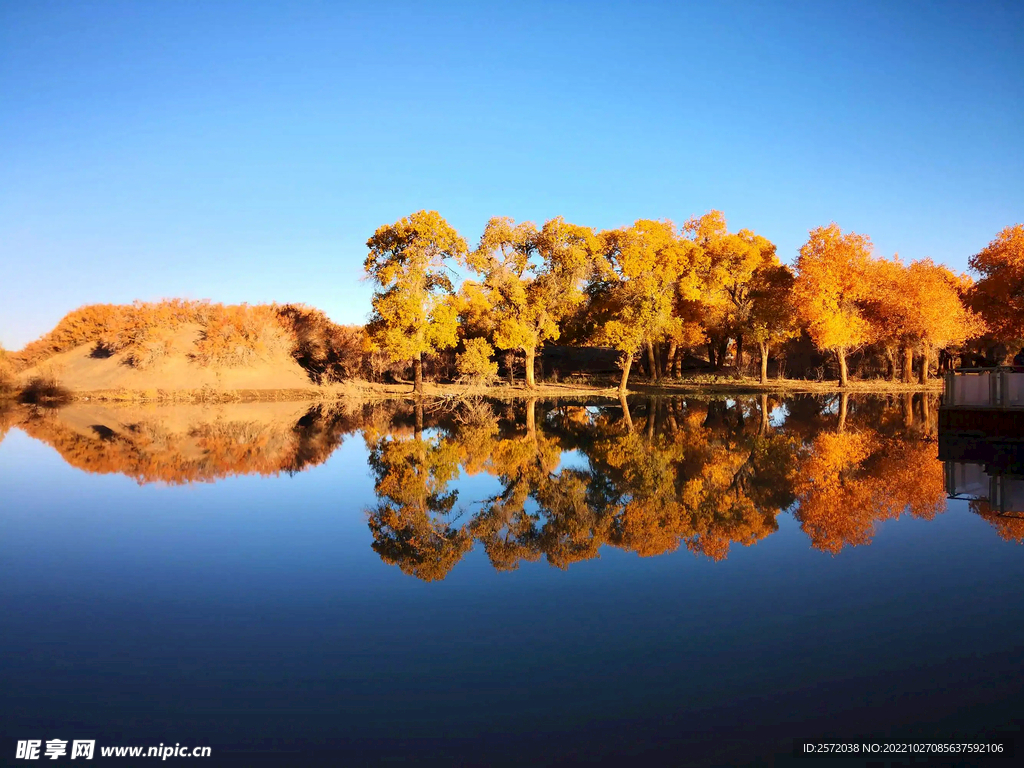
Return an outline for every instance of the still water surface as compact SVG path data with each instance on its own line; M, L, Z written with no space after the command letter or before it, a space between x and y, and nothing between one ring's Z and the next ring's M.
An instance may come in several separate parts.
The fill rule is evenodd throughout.
M792 752L793 740L973 738L1019 722L1024 713L1020 670L1024 639L1024 521L981 500L946 499L953 472L938 459L935 401L919 395L895 398L637 399L627 404L537 401L318 406L292 403L120 408L81 403L57 411L9 410L0 414L0 705L5 739L87 738L103 744L197 743L245 764L308 764L321 757L356 765L407 760L441 764L519 765L641 758L648 764L743 764Z

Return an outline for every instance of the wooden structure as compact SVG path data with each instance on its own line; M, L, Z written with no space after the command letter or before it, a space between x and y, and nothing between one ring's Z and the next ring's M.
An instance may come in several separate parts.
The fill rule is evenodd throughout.
M986 501L993 512L1015 516L1024 515L1024 370L1012 368L972 368L946 374L943 400L939 412L939 459L945 462L946 488L949 497Z

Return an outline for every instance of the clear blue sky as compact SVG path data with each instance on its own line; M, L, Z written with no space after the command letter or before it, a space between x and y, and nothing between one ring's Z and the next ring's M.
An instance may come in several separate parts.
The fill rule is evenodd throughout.
M86 303L181 296L229 302L300 301L322 308L338 322L364 322L372 288L360 280L366 240L376 227L419 209L437 209L473 243L492 214L541 221L557 215L602 229L643 217L682 221L713 208L724 210L731 228L749 227L773 240L789 262L811 228L830 222L872 236L879 253L940 260L958 271L1004 227L1024 219L1024 2L810 2L580 3L64 2L0 0L0 343L14 349L45 332L67 311Z

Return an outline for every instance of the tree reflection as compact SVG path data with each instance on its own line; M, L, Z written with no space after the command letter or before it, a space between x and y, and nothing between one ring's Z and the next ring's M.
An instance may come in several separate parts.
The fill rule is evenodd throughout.
M907 515L931 520L945 508L945 489L942 463L938 460L934 442L928 439L935 431L926 395L918 395L916 399L901 397L898 408L888 408L881 399L856 410L850 427L840 418L834 431L823 431L812 439L806 459L801 464L796 485L799 503L796 516L815 548L835 554L845 547L867 544L873 539L877 523ZM920 411L921 418L913 419L914 411Z
M366 512L373 550L387 563L425 581L443 580L477 542L496 571L511 571L542 559L561 569L599 556L609 546L647 558L683 549L714 561L725 560L735 545L752 546L777 530L779 512L791 511L813 548L835 555L847 547L870 544L880 523L907 515L930 520L945 509L944 472L936 453L937 407L929 395L906 397L822 397L656 398L587 403L537 399L504 402L442 400L347 406L268 404L268 408L228 408L160 413L71 407L63 411L7 409L0 420L0 434L13 425L53 445L70 464L92 472L125 474L141 482L181 483L211 481L228 475L293 473L324 462L348 434L362 434L377 501ZM974 502L971 508L991 523L1003 539L1024 542L1024 521L993 513L983 502ZM459 498L466 486L486 490Z
M777 530L779 512L791 509L815 548L834 554L846 547L871 543L878 522L909 514L929 520L945 508L943 473L933 442L935 408L928 403L900 400L797 397L783 401L764 396L737 399L655 398L609 405L587 405L534 400L493 408L484 402L459 406L433 419L434 437L413 449L414 440L388 463L379 446L370 458L383 502L371 519L376 549L408 572L439 579L478 540L494 568L505 571L542 558L559 568L597 557L606 545L648 558L682 548L713 560L725 559L733 545L751 546ZM489 474L501 489L466 512L469 521L457 528L451 518L452 492L440 493L455 475L454 461L468 474ZM584 465L559 468L561 458L571 451L584 458ZM427 572L421 563L439 564Z
M454 526L450 518L459 491L448 489L449 483L458 476L460 453L456 443L439 435L425 438L418 428L414 437L381 436L371 446L368 462L375 479L375 491L380 502L369 512L369 527L374 539L372 547L386 563L398 565L402 571L426 581L442 580L472 546L472 537L465 528ZM417 427L422 417L417 413Z

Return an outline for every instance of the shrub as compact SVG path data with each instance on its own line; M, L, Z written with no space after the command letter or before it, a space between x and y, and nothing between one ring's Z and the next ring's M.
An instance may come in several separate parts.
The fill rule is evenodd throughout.
M263 305L251 306L243 304L235 306L216 306L197 343L194 358L203 365L242 366L252 364L261 359L265 360L282 353L290 352L293 345L289 336L279 319L274 307Z
M465 351L457 355L456 365L460 378L478 383L486 382L496 376L498 368L497 364L493 359L493 347L483 338L474 338L465 341Z
M15 366L8 353L0 346L0 398L13 392L15 388Z
M27 404L46 405L58 405L70 401L72 397L71 392L61 384L55 373L49 372L32 378L22 390L19 396L20 401Z
M206 301L193 301L178 299L169 299L154 303L136 302L130 305L97 304L81 307L69 313L48 333L28 345L14 356L15 363L21 369L35 366L52 356L84 344L95 344L94 355L107 356L124 351L137 351L139 360L147 358L146 346L159 337L158 330L174 330L185 324L204 324L219 306ZM128 363L132 364L133 356L129 355Z
M369 343L364 328L360 326L343 326L333 323L322 311L301 305L290 304L275 308L283 325L289 329L295 341L291 355L309 374L311 379L319 384L335 382L369 373Z

